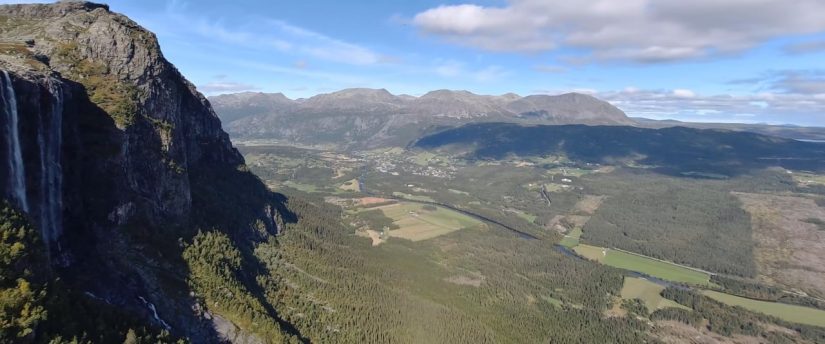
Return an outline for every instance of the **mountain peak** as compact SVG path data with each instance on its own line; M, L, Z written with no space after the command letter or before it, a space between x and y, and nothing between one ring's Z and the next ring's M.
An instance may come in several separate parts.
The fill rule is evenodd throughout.
M524 119L546 121L557 124L579 123L584 124L611 124L632 125L633 121L628 118L624 112L607 102L587 94L571 92L558 95L530 95L507 104L507 109L517 114Z
M478 96L478 95L466 90L457 90L442 89L438 90L435 90L428 92L419 98L439 98L454 97L458 96L467 97Z
M372 96L373 97L395 97L389 91L383 88L379 89L365 88L349 88L326 94L326 95L340 97Z
M312 97L300 103L305 110L312 112L318 110L337 110L365 112L366 113L391 111L398 108L402 102L402 99L392 94L385 89L355 88L351 88L325 94L320 94Z
M59 2L48 4L16 4L4 5L4 11L17 16L24 17L53 17L62 16L70 13L85 12L93 12L96 10L101 10L109 14L110 10L108 5L86 1L57 1Z

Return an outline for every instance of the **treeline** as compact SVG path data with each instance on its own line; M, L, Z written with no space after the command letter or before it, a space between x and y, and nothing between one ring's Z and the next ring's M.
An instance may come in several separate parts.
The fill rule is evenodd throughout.
M692 291L673 288L664 289L661 295L666 298L689 307L707 322L706 328L711 331L728 337L738 334L765 338L772 343L791 343L798 342L796 337L781 331L774 331L768 328L765 324L772 324L787 328L796 332L802 339L816 343L825 342L825 328L791 323L782 320L771 316L755 313L740 307L731 307ZM657 311L651 316L660 319L675 320L696 326L698 321L695 315L689 315L681 311Z
M46 249L41 240L39 232L30 223L27 218L4 201L0 200L0 342L7 343L178 343L185 342L175 338L165 331L150 325L116 307L92 298L65 285L61 280L53 278L45 256Z
M379 209L374 209L373 210L361 211L358 215L357 219L365 225L370 229L380 231L386 228L391 230L401 228L393 222L394 220L384 215L383 211Z
M726 277L718 275L715 275L710 277L712 282L722 287L722 291L744 297L761 300L778 302L816 308L825 310L825 302L819 300L811 297L786 292L780 288L757 283L750 282L739 279Z
M749 277L755 276L756 268L753 258L753 242L751 238L751 224L749 214L741 208L739 201L727 191L710 182L648 175L647 182L640 176L625 174L622 181L617 177L593 179L590 187L608 196L596 213L584 227L583 241L597 246L614 247L711 271L721 273ZM616 183L605 185L608 180ZM649 178L657 178L651 183Z
M612 268L569 258L554 251L552 241L522 239L499 231L461 231L425 242L414 243L401 240L392 240L378 247L371 247L368 241L351 235L352 229L339 221L341 208L325 203L317 196L290 194L288 205L298 218L298 222L288 224L284 234L257 247L254 253L266 267L273 283L263 284L267 301L278 309L278 314L298 329L301 335L315 342L407 343L411 342L452 343L545 342L560 343L604 342L633 343L647 341L647 325L631 317L605 318L602 313L622 287L622 275ZM478 284L457 284L445 281L454 276L462 276ZM450 247L445 252L436 247Z
M244 261L240 251L225 234L213 231L199 234L194 239L193 243L184 249L183 256L189 266L191 283L198 296L209 309L221 315L246 332L260 336L266 343L298 342L297 338L284 334L285 330L280 327L278 320L272 309L266 309L269 305L259 299L243 282L247 278L240 273L244 265Z

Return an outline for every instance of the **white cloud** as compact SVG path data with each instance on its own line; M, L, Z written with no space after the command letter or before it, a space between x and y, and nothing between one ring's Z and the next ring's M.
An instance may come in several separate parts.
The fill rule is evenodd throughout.
M449 78L462 78L472 80L478 82L489 82L499 80L510 75L510 72L500 66L493 65L480 68L475 68L468 67L465 63L454 60L437 60L433 70L438 76Z
M499 80L511 74L503 68L499 66L489 66L472 73L472 77L479 82L489 82Z
M693 98L697 95L691 90L687 89L674 89L672 92L673 96L680 98Z
M361 65L374 64L382 62L383 58L380 54L376 53L369 49L361 46L328 37L322 34L288 24L282 21L268 20L269 27L274 30L273 35L283 35L291 38L292 42L287 50L294 49L307 55L317 58L325 60ZM267 35L268 34L265 30L262 34ZM262 28L266 30L267 24Z
M598 94L598 90L590 88L575 88L571 90L573 92L591 95L596 95Z
M625 111L629 116L662 119L674 118L703 121L746 122L760 121L782 123L802 123L822 125L825 121L825 98L820 99L810 94L782 92L765 92L748 95L738 95L724 94L708 95L694 94L690 97L679 96L675 90L654 90L627 89L620 91L598 92L595 96L608 101Z
M787 71L779 73L779 77L774 83L773 88L789 93L807 94L816 95L825 94L825 72L821 71Z
M423 32L440 37L450 42L492 51L541 52L564 46L587 51L586 59L609 60L630 60L640 62L656 62L709 57L743 51L773 38L788 35L816 33L825 30L825 21L821 18L825 10L825 2L820 0L773 1L767 0L621 0L585 0L581 1L553 0L508 0L507 5L500 7L467 4L443 6L429 9L415 15L411 22Z
M229 93L233 93L247 91L259 90L260 88L256 86L248 84L234 82L228 81L220 81L216 82L212 82L202 85L198 86L198 90L205 93L210 94Z
M791 44L785 47L785 51L791 54L800 54L821 52L825 51L825 40L819 40L817 41L810 41L802 42Z

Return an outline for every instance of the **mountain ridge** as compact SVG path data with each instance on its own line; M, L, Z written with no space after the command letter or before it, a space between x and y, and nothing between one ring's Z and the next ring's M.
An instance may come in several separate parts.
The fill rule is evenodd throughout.
M593 96L576 92L563 93L555 95L535 94L522 97L514 93L507 93L499 95L484 95L465 90L438 89L427 92L419 96L404 94L395 95L385 89L359 88L346 88L334 92L322 93L306 98L291 99L280 92L271 93L263 92L249 92L227 93L208 97L216 108L243 105L237 103L251 99L268 100L274 103L281 103L293 105L310 104L316 107L323 107L328 102L353 100L351 98L362 97L356 100L365 103L379 102L402 105L413 107L418 103L428 100L455 101L467 101L472 100L493 103L506 109L498 109L504 112L510 111L512 115L517 115L521 112L539 111L565 101L586 105L587 101L598 101L603 105L613 106ZM610 118L603 118L609 125L612 120L618 123L629 124L633 121L623 113L619 116L617 110L604 108L608 111L613 111ZM330 107L345 108L355 107L348 104L344 106L334 103ZM509 108L509 104L520 100L526 102ZM413 108L408 110L411 114L417 112ZM477 113L467 112L471 115L484 115ZM626 116L627 120L619 117ZM527 106L529 109L520 109Z
M210 97L210 101L234 139L276 139L311 144L328 144L350 147L370 148L382 145L406 145L414 138L436 127L461 125L472 122L505 121L528 124L634 125L634 121L613 105L589 95L574 93L555 95L533 95L524 97L511 93L500 95L480 95L464 90L434 90L417 97L406 95L394 95L383 89L354 88L323 94L300 100L284 100L281 93L231 94ZM255 97L259 102L245 104L243 98ZM265 102L267 107L257 106Z

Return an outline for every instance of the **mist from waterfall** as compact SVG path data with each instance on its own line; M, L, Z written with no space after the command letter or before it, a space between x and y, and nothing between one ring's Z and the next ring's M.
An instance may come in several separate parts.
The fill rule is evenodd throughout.
M19 133L19 123L16 97L11 80L7 71L2 71L3 76L2 83L3 88L0 93L4 105L3 109L6 117L6 122L7 142L9 162L9 184L12 198L22 210L27 212L29 210L26 191L25 176Z

